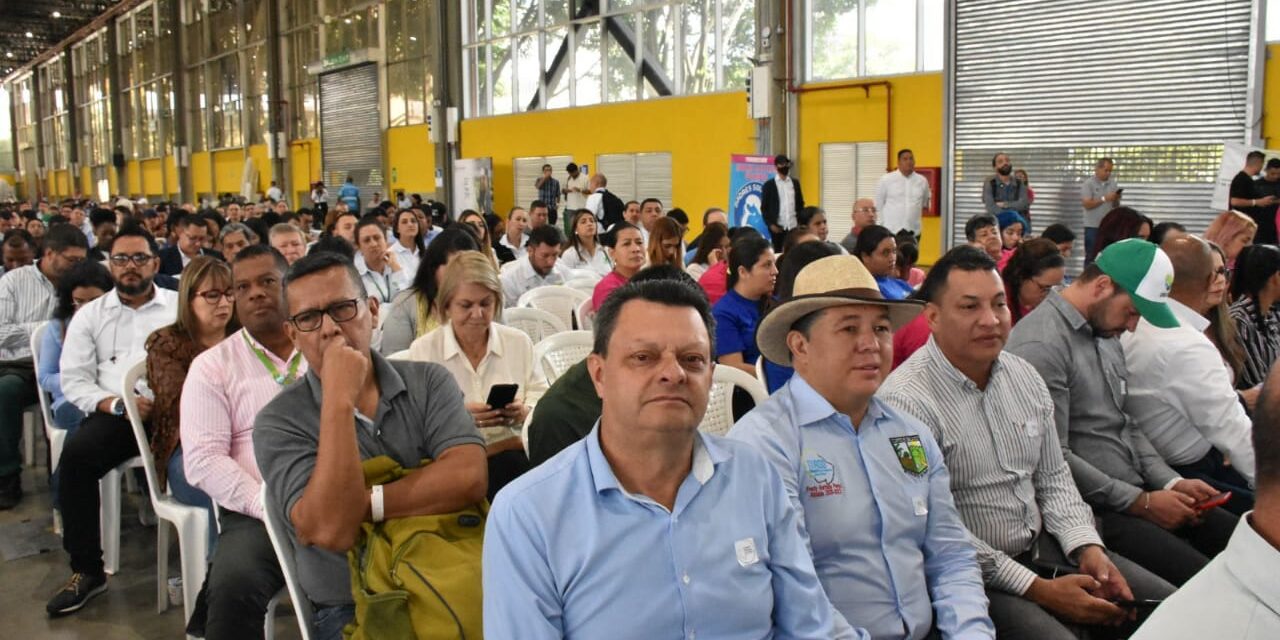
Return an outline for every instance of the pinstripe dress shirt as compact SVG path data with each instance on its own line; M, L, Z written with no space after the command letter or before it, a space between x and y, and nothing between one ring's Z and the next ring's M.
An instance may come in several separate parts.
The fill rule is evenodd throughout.
M40 270L37 263L9 271L0 280L0 362L16 361L31 357L29 335L37 325L50 319L57 302L55 286Z
M1068 555L1086 544L1103 545L1093 525L1092 513L1079 494L1063 456L1054 424L1054 403L1036 369L1020 357L1004 351L994 365L985 391L953 366L932 339L889 376L877 395L930 426L951 474L951 489L960 517L974 539L979 564L987 586L1021 596L1037 576L1012 558L1029 550L1042 530L1051 533Z
M1274 306L1264 315L1259 315L1255 299L1245 296L1230 306L1230 314L1236 325L1238 338L1246 356L1237 386L1243 390L1263 383L1272 365L1280 355L1280 311Z

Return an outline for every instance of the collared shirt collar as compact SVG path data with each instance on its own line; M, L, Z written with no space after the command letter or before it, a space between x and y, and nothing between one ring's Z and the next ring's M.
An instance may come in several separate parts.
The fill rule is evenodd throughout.
M587 457L595 489L599 495L609 490L616 490L632 496L619 482L603 452L599 439L601 428L599 419L586 438ZM729 451L697 431L694 435L693 456L691 474L700 485L704 485L714 476L715 468L731 457Z
M400 394L408 391L403 379L386 358L376 351L370 351L372 365L375 372L376 382L379 388L379 405L389 404L390 400ZM322 405L322 385L320 377L317 371L309 368L305 378L313 399L317 405Z
M459 356L466 358L466 356L458 342L450 321L445 321L442 327L443 334L442 355L445 360L449 360ZM501 358L504 354L501 340L496 329L496 323L490 323L489 334L487 345L487 353Z
M809 426L830 418L844 416L831 403L816 390L797 371L787 383L792 398L795 415L798 426ZM861 424L872 425L884 416L884 409L874 396L869 402ZM845 417L852 425L852 417Z
M242 328L243 336L248 339L251 344L273 360L282 363L289 363L294 357L298 355L298 351L296 347L291 351L288 357L282 359L250 333L247 328ZM234 339L238 342L243 343L243 340L233 334L229 339Z
M1168 305L1181 324L1192 328L1197 332L1203 332L1210 326L1210 321L1203 316L1184 304L1171 297L1166 300Z
M1259 534L1251 523L1252 511L1240 519L1227 547L1220 557L1224 558L1227 565L1240 582L1272 611L1280 611L1280 586L1275 579L1275 573L1280 564L1280 552Z
M1087 319L1071 303L1067 301L1056 291L1052 291L1042 304L1047 304L1057 311L1067 322L1072 329L1079 331L1083 329L1088 329L1092 334L1092 329L1089 327Z
M974 381L962 372L950 361L931 335L923 348L930 361L935 363L945 377L946 381L957 386L975 391L982 392ZM1002 351L992 365L988 380L987 389L1001 372L1002 366L1000 359L1006 354Z
M105 300L103 304L103 309L127 307L120 298L118 289L110 291L110 295L105 296ZM152 282L152 296L147 302L133 310L137 311L141 311L155 304L160 304L160 293L159 288Z

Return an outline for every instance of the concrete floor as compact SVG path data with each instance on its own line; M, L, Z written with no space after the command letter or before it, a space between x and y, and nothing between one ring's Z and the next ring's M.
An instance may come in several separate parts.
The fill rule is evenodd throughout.
M123 640L183 638L185 625L182 606L172 607L162 614L156 614L155 585L156 530L154 526L143 526L138 519L138 508L145 495L126 495L122 506L121 549L120 571L110 578L108 591L94 598L78 614L51 620L45 612L45 604L65 583L70 574L67 555L61 548L61 540L52 534L51 497L46 466L42 463L23 473L24 500L15 510L0 512L0 638ZM286 602L277 610L275 638L290 640L299 637L295 619ZM171 575L178 575L180 568L175 537L171 542L172 555L169 563ZM45 459L42 446L36 459ZM8 558L34 552L24 557Z

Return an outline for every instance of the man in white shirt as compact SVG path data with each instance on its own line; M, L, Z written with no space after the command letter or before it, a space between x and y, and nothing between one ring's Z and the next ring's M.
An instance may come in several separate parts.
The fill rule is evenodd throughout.
M526 248L526 257L518 260L519 264L502 275L501 280L503 289L504 307L508 308L515 307L521 295L534 288L550 285L563 285L569 278L569 270L557 262L564 238L557 227L549 224L534 229L530 234Z
M276 181L271 181L268 189L265 194L268 199L274 202L280 202L283 198L282 190L278 186Z
M564 183L563 194L566 204L566 209L570 211L586 207L586 199L590 191L588 177L581 172L578 164L570 162L566 168L568 175Z
M791 162L787 156L778 154L775 158L776 174L774 178L765 182L762 186L761 203L761 212L771 233L775 251L780 251L786 233L797 225L796 215L805 205L800 184L789 176Z
M370 216L361 219L356 228L357 247L358 251L354 264L370 296L377 297L381 304L389 304L399 292L410 287L414 276L401 267L394 252L390 250L386 240L385 227L374 217Z
M177 293L153 285L158 266L156 243L149 233L134 224L119 230L110 249L109 265L116 289L79 309L68 325L60 363L62 388L66 399L87 415L81 425L67 437L58 466L60 476L59 497L63 519L63 541L74 575L47 605L48 614L55 617L76 612L92 597L107 590L99 528L99 478L139 452L125 412L120 383L127 370L146 356L144 345L152 331L174 322L177 314ZM152 401L140 395L137 404L144 420L149 417Z
M664 216L663 204L658 198L646 198L641 203L641 209L639 229L640 229L643 243L647 248L650 235L657 220Z
M898 169L882 176L877 185L875 203L885 227L893 231L908 230L917 235L921 233L921 216L928 212L931 200L931 193L927 179L914 171L915 163L913 152L909 149L903 149L898 152Z
M1129 376L1124 411L1139 425L1161 457L1183 477L1201 479L1221 491L1232 491L1233 497L1227 509L1241 515L1251 507L1255 464L1248 417L1235 392L1231 376L1217 348L1204 333L1210 322L1203 314L1214 306L1207 302L1207 292L1216 279L1210 246L1197 236L1188 235L1165 241L1162 247L1174 267L1174 279L1168 304L1182 326L1164 330L1142 320L1134 331L1121 336Z
M1198 640L1210 638L1261 640L1280 637L1280 583L1275 579L1280 573L1280 381L1272 375L1264 386L1252 424L1252 443L1257 455L1257 488L1255 509L1239 521L1226 548L1211 562L1162 605L1132 638L1136 640Z
M269 230L269 244L283 256L288 264L291 265L306 254L308 236L299 228L289 223L282 222L275 225Z

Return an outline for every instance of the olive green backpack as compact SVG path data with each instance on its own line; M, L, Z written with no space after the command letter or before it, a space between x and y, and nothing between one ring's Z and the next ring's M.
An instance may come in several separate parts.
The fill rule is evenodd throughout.
M484 523L488 505L483 501L473 507L447 514L389 519L380 523L363 522L356 544L348 553L355 610L354 620L344 628L344 637L355 640L380 640L443 639L478 640L482 638L482 586L481 563ZM380 456L362 462L367 486L390 483L410 473L388 456Z

